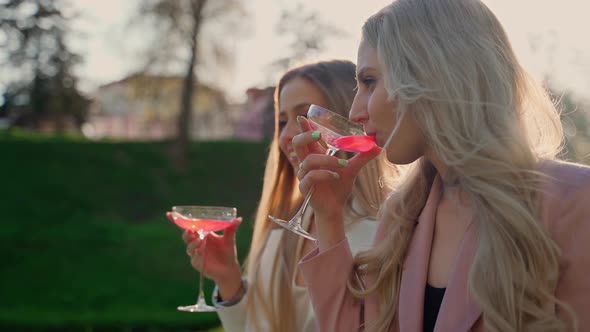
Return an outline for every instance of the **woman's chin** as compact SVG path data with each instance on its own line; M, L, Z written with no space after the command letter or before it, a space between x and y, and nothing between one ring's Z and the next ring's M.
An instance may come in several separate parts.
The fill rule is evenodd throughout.
M418 159L418 156L400 154L399 151L393 151L387 150L386 157L387 155L387 160L391 163L397 165L405 165L410 164L414 162Z

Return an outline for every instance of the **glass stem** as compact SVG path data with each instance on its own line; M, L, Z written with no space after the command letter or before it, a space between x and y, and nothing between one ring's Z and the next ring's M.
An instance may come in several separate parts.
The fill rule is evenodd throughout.
M206 260L207 250L205 250L203 257L202 266L202 270L199 274L199 288L197 302L197 306L202 305L206 305L206 303L203 288L203 272L205 269L205 264ZM206 235L208 235L204 232L200 231L198 233L200 241L206 241ZM205 244L207 243L203 242L202 246L207 245Z
M290 224L296 224L301 227L302 219L302 217L305 212L311 198L315 190L315 187L312 187L310 191L306 196L301 206L295 215L295 217L291 219ZM329 156L333 156L338 150L336 149L328 148L325 154Z

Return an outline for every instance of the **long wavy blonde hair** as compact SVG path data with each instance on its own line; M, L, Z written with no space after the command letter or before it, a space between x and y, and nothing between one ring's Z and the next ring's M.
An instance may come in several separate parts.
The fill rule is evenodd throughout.
M572 329L575 324L574 316L558 317L549 307L572 315L572 311L553 295L557 283L559 250L540 223L540 196L545 177L538 169L541 160L554 158L562 146L562 130L557 111L544 89L528 75L518 62L504 30L494 14L479 0L399 0L389 5L367 20L363 27L363 37L377 52L389 97L396 102L398 116L413 116L432 151L449 168L444 180L458 184L472 202L479 235L478 245L469 274L469 291L483 312L484 325L487 331L562 331ZM421 210L424 206L437 171L429 160L423 157L412 165L383 207L381 219L386 228L386 236L375 248L354 257L358 272L374 276L375 283L364 291L354 275L350 278L349 289L360 298L373 293L378 300L380 312L376 322L366 322L369 331L383 331L395 324L403 263Z
M296 248L299 241L304 241L297 234L284 231L272 266L261 265L261 257L271 230L276 226L267 217L271 215L287 220L294 214L302 200L298 187L298 181L286 156L280 151L278 141L280 133L278 121L280 107L279 98L282 88L289 82L298 77L304 78L316 86L323 94L329 103L328 107L333 111L347 117L354 97L355 79L355 65L349 61L334 60L309 64L294 68L283 75L275 90L275 130L266 165L262 193L257 212L251 246L246 265L246 272L249 283L247 303L247 317L259 331L259 317L267 322L271 330L284 332L295 331L296 321L295 301L292 296L292 285L296 272L297 263L300 258ZM345 214L354 220L369 216L375 217L381 204L390 190L387 183L379 185L380 179L395 177L396 170L383 158L370 163L365 167L356 182L352 197L358 202L354 209L350 200ZM272 278L270 284L260 283L260 274L262 269L271 269ZM347 157L346 153L339 152L341 158Z

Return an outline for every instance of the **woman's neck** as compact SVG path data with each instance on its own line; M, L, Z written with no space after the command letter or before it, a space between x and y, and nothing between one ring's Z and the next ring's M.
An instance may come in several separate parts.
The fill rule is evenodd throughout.
M447 200L449 199L462 204L460 205L469 205L466 193L457 181L458 180L448 173L448 166L439 158L431 153L429 153L424 157L428 160L433 164L441 178L442 184L441 188L443 199Z
M436 168L437 172L441 177L441 179L442 179L444 183L446 178L447 180L448 174L448 166L439 158L430 151L428 151L424 156L424 158L431 162L434 166Z

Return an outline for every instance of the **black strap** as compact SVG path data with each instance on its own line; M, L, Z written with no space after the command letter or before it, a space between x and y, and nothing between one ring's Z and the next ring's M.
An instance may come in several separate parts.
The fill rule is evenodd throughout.
M362 331L364 331L365 325L365 320L364 322L365 317L364 312L365 312L364 299L361 303L360 314L360 319L359 332Z

